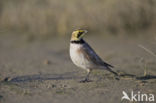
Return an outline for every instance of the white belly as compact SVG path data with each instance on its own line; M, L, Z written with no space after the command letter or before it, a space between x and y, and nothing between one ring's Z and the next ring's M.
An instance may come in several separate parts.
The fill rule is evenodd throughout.
M85 69L89 69L89 62L88 61L80 51L78 54L78 50L83 46L79 44L70 44L70 55L71 59L76 66L77 64L77 66L82 68Z

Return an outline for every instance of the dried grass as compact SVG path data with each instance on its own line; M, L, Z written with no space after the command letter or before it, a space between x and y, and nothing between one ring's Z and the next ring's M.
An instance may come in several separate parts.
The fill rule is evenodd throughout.
M26 32L30 33L35 36L61 35L65 35L70 34L71 31L77 28L83 28L88 29L93 32L100 33L105 34L103 33L118 34L136 34L136 32L144 31L149 30L155 31L156 21L156 0L102 0L94 1L86 0L82 1L74 0L59 0L61 1L55 0L0 0L0 31L9 31L13 32L15 31ZM26 34L28 33L23 33Z

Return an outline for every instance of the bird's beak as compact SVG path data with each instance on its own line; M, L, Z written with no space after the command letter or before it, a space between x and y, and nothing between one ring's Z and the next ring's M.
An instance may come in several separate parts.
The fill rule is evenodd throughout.
M84 30L84 34L85 34L89 31L86 30Z

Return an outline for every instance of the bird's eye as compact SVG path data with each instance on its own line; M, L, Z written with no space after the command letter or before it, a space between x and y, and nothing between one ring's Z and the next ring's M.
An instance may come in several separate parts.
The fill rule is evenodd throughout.
M82 35L80 34L83 34L83 32L79 32L77 36L78 38Z

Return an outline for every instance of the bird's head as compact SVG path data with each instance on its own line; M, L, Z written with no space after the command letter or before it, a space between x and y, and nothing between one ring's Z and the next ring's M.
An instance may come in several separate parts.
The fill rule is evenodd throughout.
M83 37L87 32L87 30L76 30L72 32L71 40L74 41L78 41L82 39Z

